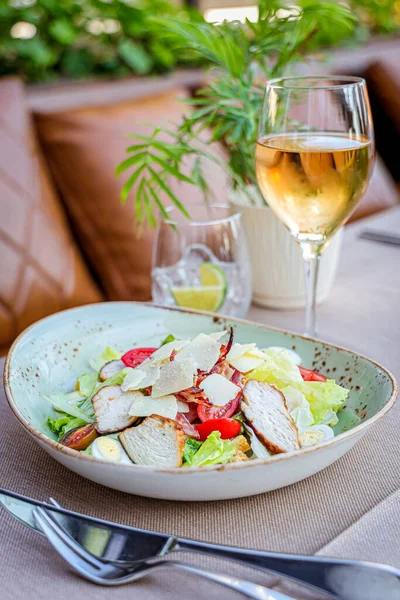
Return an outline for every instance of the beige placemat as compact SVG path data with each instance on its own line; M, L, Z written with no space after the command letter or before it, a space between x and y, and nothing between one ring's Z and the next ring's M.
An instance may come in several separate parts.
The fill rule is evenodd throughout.
M400 570L400 490L393 493L337 537L314 554L318 556L341 558L377 562L390 565ZM308 600L319 596L307 592L288 582L280 582L273 588L292 595L298 600ZM388 600L381 597L378 592L377 600Z
M381 549L377 547L373 532L363 535L363 521L355 522L398 489L400 480L400 457L399 405L368 434L363 438L354 450L324 471L298 484L267 494L232 501L197 503L181 503L148 499L117 492L90 482L69 471L51 458L21 429L2 395L0 401L0 486L40 499L45 499L51 495L68 508L127 524L215 542L277 551L312 554L319 551L335 554L340 534L351 535L349 528L354 524L353 543L339 548L340 555L349 556L351 552L357 552L359 558L380 560ZM81 596L99 599L139 597L151 600L188 599L209 600L242 597L235 593L185 574L164 572L128 587L110 590L94 587L73 575L44 539L14 520L0 509L0 600L33 599L53 595L63 598ZM240 566L200 556L195 562L264 584L277 585L277 578ZM382 542L386 555L390 554L394 540L384 512L373 512L368 518L385 532Z
M400 490L392 494L349 528L321 549L316 554L322 556L332 556L357 560L378 561L400 569Z

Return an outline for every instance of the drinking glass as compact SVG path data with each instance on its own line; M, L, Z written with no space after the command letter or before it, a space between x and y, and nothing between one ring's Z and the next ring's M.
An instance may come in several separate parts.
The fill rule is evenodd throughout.
M195 204L188 208L192 220L187 219L177 208L173 207L168 210L169 218L161 221L157 232L153 253L152 284L152 296L155 303L201 309L233 316L244 317L247 313L251 299L251 270L246 238L242 227L240 212L225 205L213 204Z
M269 81L266 86L256 151L256 169L259 186L266 201L300 246L304 260L306 284L306 309L305 334L313 337L316 333L316 298L319 258L334 234L346 221L366 190L371 176L374 159L374 142L372 120L365 80L360 78L336 76L318 77L286 77Z

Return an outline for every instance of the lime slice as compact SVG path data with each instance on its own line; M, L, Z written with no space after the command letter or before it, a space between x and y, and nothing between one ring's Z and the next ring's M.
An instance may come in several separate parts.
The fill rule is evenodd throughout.
M217 312L221 307L224 301L226 293L226 287L218 286L200 286L198 287L172 287L171 292L177 305L181 307L197 309L213 312Z
M205 262L199 265L199 271L200 279L202 286L216 286L223 287L226 291L227 286L227 282L226 277L224 272L221 268L210 262Z

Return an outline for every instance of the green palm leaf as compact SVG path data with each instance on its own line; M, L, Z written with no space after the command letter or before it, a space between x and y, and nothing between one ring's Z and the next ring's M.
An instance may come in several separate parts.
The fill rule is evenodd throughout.
M256 23L227 23L218 26L203 22L195 22L177 18L153 17L151 22L177 52L190 50L216 68L199 93L189 100L184 100L193 111L183 116L180 124L166 128L156 127L149 136L131 134L136 143L127 148L131 156L118 166L117 175L132 168L133 172L122 188L121 197L124 202L136 183L141 180L135 191L135 209L139 222L147 221L154 226L154 209L158 209L163 219L168 217L163 197L167 197L189 219L189 214L183 202L171 189L169 183L172 179L196 185L207 199L211 191L206 176L201 167L203 160L210 160L223 167L234 185L245 189L247 183L257 185L254 162L254 148L257 137L258 121L262 108L264 88L260 73L264 79L282 75L306 53L326 43L338 43L352 37L356 21L348 7L332 1L298 0L295 7L288 10L288 4L282 0L259 0L259 17ZM214 153L210 142L223 142L226 159ZM183 165L188 157L195 157L190 177L184 173Z

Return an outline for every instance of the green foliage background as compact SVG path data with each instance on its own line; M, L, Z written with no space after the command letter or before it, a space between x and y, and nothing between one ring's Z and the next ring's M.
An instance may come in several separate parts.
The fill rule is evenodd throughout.
M18 74L28 81L47 81L59 78L83 78L91 76L120 77L133 73L143 75L167 72L179 66L192 66L200 63L190 51L174 54L169 44L165 42L160 27L151 21L151 16L177 17L195 22L202 22L202 17L196 12L188 8L183 11L166 0L137 0L133 1L111 0L0 0L0 75ZM21 21L33 24L37 29L36 35L30 39L16 39L11 36L11 27ZM90 32L90 23L96 20L107 23L110 18L120 24L120 30L113 33L102 32L98 36Z
M364 34L370 32L377 34L393 33L399 30L400 26L400 2L397 0L351 0L350 5L352 9L357 16L360 22L360 28L364 29Z
M202 18L195 10L177 8L167 0L0 0L0 75L18 74L28 81L47 81L59 78L109 77L120 77L133 73L143 75L167 72L179 66L191 66L201 64L202 59L189 50L183 50L178 53L173 53L173 47L165 40L164 31L151 18L155 16L169 16L192 22L201 22ZM353 41L365 41L371 33L390 33L396 31L400 24L400 0L348 0L347 4L356 17L357 25L354 30ZM343 34L338 23L320 32L314 43L314 47L334 45L342 40ZM94 19L113 19L121 23L120 31L95 35L88 30L88 25ZM11 27L21 21L32 23L38 29L33 39L15 39L10 35ZM294 4L312 7L316 0L295 0ZM270 0L268 8L273 8L274 0Z

